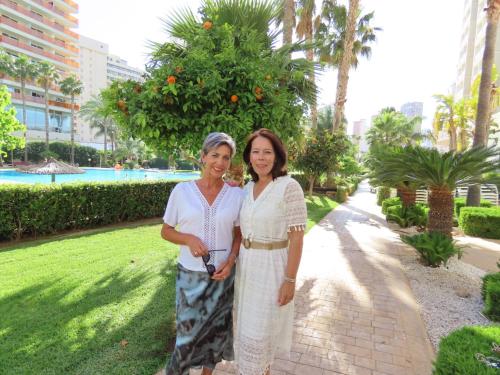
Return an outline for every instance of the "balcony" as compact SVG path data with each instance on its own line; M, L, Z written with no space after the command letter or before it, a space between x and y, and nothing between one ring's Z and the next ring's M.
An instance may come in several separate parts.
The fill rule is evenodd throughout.
M2 35L0 38L0 42L4 42L9 45L14 46L23 50L29 51L36 54L59 62L63 64L71 66L77 68L79 67L79 63L69 59L58 56L54 54L29 45L12 38Z
M4 24L9 26L15 29L23 32L45 41L53 45L55 45L77 54L79 53L79 49L62 41L60 41L54 38L49 37L46 35L30 28L19 22L13 21L5 17L0 17L0 24Z
M67 21L73 24L73 27L76 27L78 24L78 19L75 17L55 7L55 6L45 2L41 0L30 0L33 2L44 8L44 9L56 14L63 18Z
M3 73L0 73L0 80L5 80L17 83L17 85L15 85L20 87L20 85L19 80ZM32 80L27 79L29 80L26 80L26 85L29 85L34 86L40 89L43 89L39 84ZM55 85L51 85L48 89L56 92L61 93L59 86ZM64 79L65 77L61 78Z
M52 106L68 109L71 109L72 107L71 103L67 103L55 101L53 100L49 100L49 105ZM43 105L45 105L45 99L40 97L26 96L25 95L25 100L28 102L35 103ZM19 93L11 93L11 98L13 99L22 101L22 95ZM75 103L74 106L75 110L79 111L79 105Z
M79 35L68 28L47 19L17 4L12 3L7 0L0 0L0 4L21 14L35 20L61 32L75 39L79 39Z

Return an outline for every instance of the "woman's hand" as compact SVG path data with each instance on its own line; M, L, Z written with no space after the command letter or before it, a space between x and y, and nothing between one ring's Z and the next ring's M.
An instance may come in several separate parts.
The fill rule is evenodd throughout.
M293 299L295 291L295 282L290 282L284 281L281 286L279 291L278 302L280 306L283 306L289 303Z
M204 255L208 255L208 249L206 245L197 237L193 235L191 235L186 243L194 257L200 257Z
M226 262L213 274L212 279L215 280L222 281L228 277L230 276L233 265L234 267L235 261L235 256L230 254Z

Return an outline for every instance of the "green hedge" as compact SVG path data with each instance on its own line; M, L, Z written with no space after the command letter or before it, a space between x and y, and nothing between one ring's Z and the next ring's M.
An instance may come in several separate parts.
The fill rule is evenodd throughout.
M99 165L99 155L97 150L88 146L84 146L75 143L75 162L81 166L95 166ZM49 143L49 150L58 155L58 159L66 162L70 162L71 142L62 142L56 141ZM30 142L26 145L28 152L28 160L31 162L38 163L44 159L43 154L45 151L45 142L36 141L34 142ZM24 149L16 149L14 152L14 158L20 160L24 160Z
M79 183L43 185L24 185L12 184L0 185L0 240L4 240L55 233L66 230L88 228L97 226L160 216L163 214L169 194L177 182L169 181L153 181L147 182Z
M433 375L498 375L498 370L487 366L479 361L475 357L476 353L480 353L487 357L496 357L492 350L492 342L500 342L500 325L493 325L491 326L475 326L465 327L455 331L441 340L439 346L439 350L434 365ZM500 358L497 354L496 358Z
M390 189L389 187L380 186L377 190L377 205L381 206L383 201L388 198L390 198Z
M392 198L388 198L383 200L382 203L382 213L386 215L387 215L388 211L388 208L392 206L401 205L402 203L400 198L398 197L394 197Z
M496 239L500 239L500 207L492 207L488 208L482 207L463 207L460 211L459 224L465 234L479 237Z
M482 294L485 306L484 312L491 320L496 321L500 321L500 272L487 274L483 277Z
M457 218L460 216L460 212L461 208L466 206L466 198L455 198L454 201L454 211ZM481 199L480 204L481 207L492 207L493 204L491 202L487 200Z

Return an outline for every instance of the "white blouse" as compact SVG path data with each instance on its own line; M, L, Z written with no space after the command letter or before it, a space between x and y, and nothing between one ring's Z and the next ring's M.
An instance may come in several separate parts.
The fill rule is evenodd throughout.
M233 230L235 226L239 226L239 214L243 199L243 190L238 187L231 187L225 183L214 202L210 206L194 181L178 183L170 194L163 219L164 223L172 227L179 226L178 230L183 233L188 233L196 236L202 240L209 250L224 250L210 252L210 263L218 269L226 260L231 251L231 247L233 239ZM206 272L206 268L201 257L194 257L188 246L180 245L180 255L178 261L182 266L190 270Z

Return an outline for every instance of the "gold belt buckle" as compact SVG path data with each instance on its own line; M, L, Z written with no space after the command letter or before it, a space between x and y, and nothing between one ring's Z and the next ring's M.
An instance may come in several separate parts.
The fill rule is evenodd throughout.
M249 249L251 244L250 239L248 238L244 238L243 241L243 246L247 249Z

